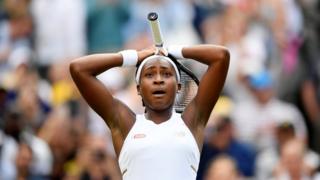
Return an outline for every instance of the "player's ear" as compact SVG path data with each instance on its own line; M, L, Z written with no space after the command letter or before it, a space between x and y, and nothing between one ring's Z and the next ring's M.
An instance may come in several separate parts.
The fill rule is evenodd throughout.
M141 95L140 90L140 85L138 85L136 86L138 94L139 95Z
M178 88L178 91L180 91L182 86L181 83L179 83L177 84Z

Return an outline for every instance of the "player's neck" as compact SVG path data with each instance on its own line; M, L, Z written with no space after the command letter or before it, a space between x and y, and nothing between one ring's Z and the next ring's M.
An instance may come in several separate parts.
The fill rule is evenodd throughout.
M146 118L152 121L157 124L159 124L166 121L170 119L172 115L172 109L168 108L170 109L168 109L164 111L158 112L159 111L147 110L147 111L145 115Z

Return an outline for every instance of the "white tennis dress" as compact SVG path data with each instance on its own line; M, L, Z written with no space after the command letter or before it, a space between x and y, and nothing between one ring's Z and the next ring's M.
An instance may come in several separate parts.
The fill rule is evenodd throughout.
M153 121L146 119L144 115L137 115L135 124L130 131L125 140L119 156L119 164L123 176L123 180L195 180L198 168L200 157L200 153L196 142L191 132L185 124L180 115L181 114L173 113L170 119L160 124L155 124Z

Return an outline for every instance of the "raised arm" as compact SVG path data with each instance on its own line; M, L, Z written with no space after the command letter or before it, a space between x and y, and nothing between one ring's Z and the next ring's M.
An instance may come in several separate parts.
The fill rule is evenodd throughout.
M205 127L208 120L211 112L222 90L227 75L229 64L230 55L227 49L221 46L209 45L198 45L196 46L185 47L182 49L182 53L185 58L192 59L202 63L208 65L208 69L207 70L200 81L200 82L197 94L193 101L187 106L185 111L183 117L191 129L196 130L201 129L201 130Z
M109 69L114 67L121 66L123 62L122 54L118 53L108 53L104 54L97 54L81 57L72 61L70 65L70 72L73 79L81 94L86 101L90 106L93 109L102 117L108 126L111 130L112 136L114 142L115 148L118 154L125 138L132 126L135 120L135 114L124 104L120 101L114 98L106 86L103 85L96 77L96 76L105 71ZM138 52L139 61L153 54L154 50L150 48Z

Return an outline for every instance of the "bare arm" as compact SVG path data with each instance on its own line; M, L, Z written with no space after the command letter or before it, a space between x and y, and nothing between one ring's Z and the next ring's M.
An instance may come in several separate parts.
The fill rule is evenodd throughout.
M204 64L208 65L208 69L203 76L200 82L197 94L193 101L187 106L183 116L184 119L187 123L196 136L201 137L203 128L205 127L210 115L213 108L223 88L226 77L228 71L230 55L228 50L222 46L208 45L197 45L199 46L184 47L182 51L184 57L186 58L193 59Z
M316 122L320 116L320 105L317 101L316 92L313 82L311 80L307 80L303 83L302 88L302 100L308 117L312 122L310 123L316 123Z
M81 94L86 101L104 120L108 126L111 130L113 140L115 148L117 154L119 153L122 146L124 140L132 126L135 120L135 114L124 104L118 100L113 97L108 88L103 85L96 77L99 74L111 68L123 65L122 64L122 58L121 54L117 53L111 53L107 54L97 54L81 57L72 61L70 65L70 72L73 79ZM141 60L148 56L150 56L154 51L150 49L146 49L138 52L139 60Z

